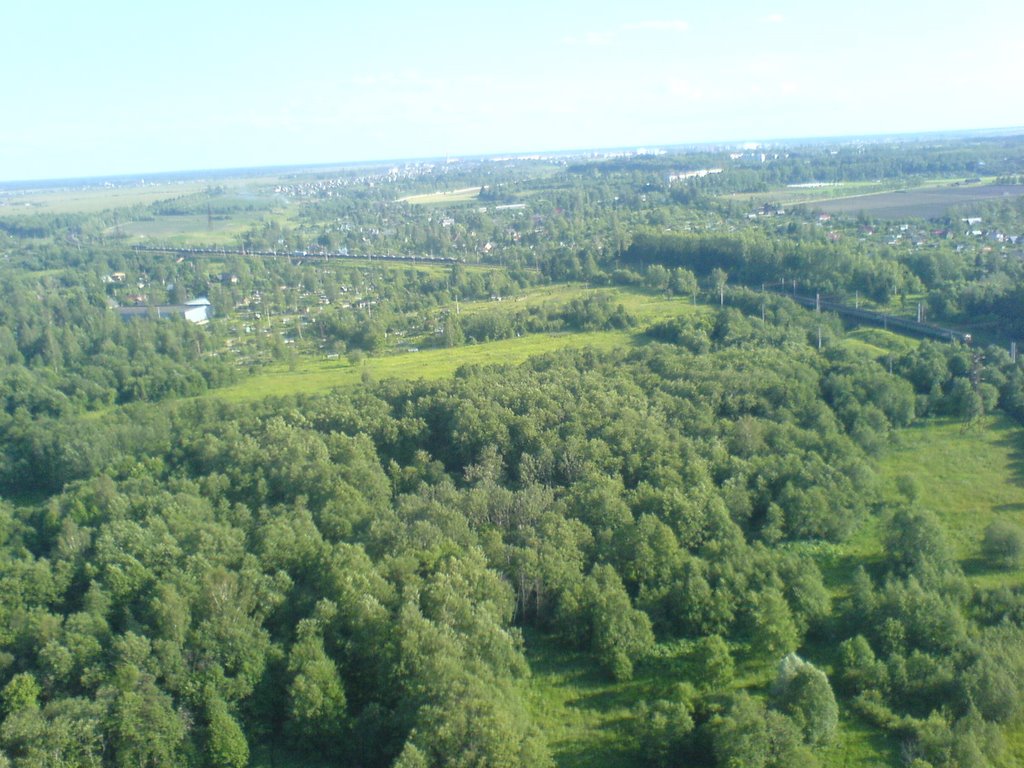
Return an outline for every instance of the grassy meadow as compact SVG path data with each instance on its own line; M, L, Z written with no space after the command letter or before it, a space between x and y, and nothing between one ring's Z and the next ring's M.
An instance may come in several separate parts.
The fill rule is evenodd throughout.
M275 220L282 226L294 226L294 214L298 212L296 207L272 211L239 212L228 215L214 215L211 220L206 214L163 216L127 222L118 226L118 233L128 238L132 244L157 243L178 246L187 246L196 244L237 247L242 235L253 227L267 221Z
M300 356L292 362L271 365L231 386L215 390L208 396L235 402L249 401L299 392L310 393L325 392L335 388L356 386L365 379L437 380L452 375L462 365L477 365L519 363L531 357L566 348L607 350L643 343L642 332L651 323L684 314L709 311L707 306L694 306L688 299L654 296L643 290L611 287L591 288L582 284L560 284L537 288L519 297L500 302L486 301L459 302L459 314L466 315L488 311L513 311L527 307L545 305L558 306L589 295L606 295L637 319L636 327L628 331L598 331L531 334L516 338L469 344L455 348L428 348L413 352L392 348L388 353L364 357L355 365L342 357L333 361ZM444 269L426 265L423 269Z
M58 214L75 213L94 213L106 210L149 204L203 191L210 185L202 181L174 181L111 187L97 185L19 190L0 195L0 216L9 216L42 213Z
M346 360L299 360L294 365L278 364L271 366L235 385L215 390L208 396L235 402L250 401L289 394L326 392L336 388L356 386L365 379L436 380L450 376L461 366L522 362L530 357L566 348L592 348L610 350L633 342L633 335L627 332L582 332L558 334L541 334L477 344L451 349L427 349L416 352L401 352L375 357L367 357L354 365Z
M527 633L526 649L532 675L528 682L527 700L534 720L543 728L558 768L643 768L650 765L639 750L634 707L640 700L655 701L673 683L687 678L686 648L661 649L670 657L647 662L638 666L634 680L616 683L580 654L565 650L553 641ZM849 712L841 712L839 736L835 743L819 754L824 768L873 768L880 765L895 765L898 757L897 744ZM744 666L740 662L736 670L741 673ZM675 659L670 656L677 651L681 651Z
M930 420L919 423L898 433L894 444L880 460L880 474L890 494L895 494L895 480L902 475L910 475L918 481L920 492L917 504L938 514L949 541L967 576L978 589L1024 586L1024 568L1007 570L993 566L981 556L981 544L986 526L998 518L1024 525L1024 430L1008 417L996 413L968 425L954 420ZM1007 727L1008 765L1024 765L1024 717L1019 717ZM877 552L881 552L881 543L876 543Z
M440 191L406 196L398 199L397 202L405 202L412 205L451 204L471 201L477 199L481 191L481 187L469 187L451 191Z
M896 479L902 475L914 476L920 487L919 505L935 512L944 524L956 554L969 574L985 582L1009 580L1019 584L1024 578L1024 572L1012 574L990 572L980 556L980 545L986 526L998 517L1024 525L1024 435L1017 423L1000 414L969 424L951 420L926 421L898 433L896 443L888 450L881 463L881 477L894 488Z
M732 193L724 198L760 205L767 201L784 206L815 206L821 203L823 209L833 211L833 208L823 204L836 203L835 212L856 212L861 209L871 209L878 197L883 203L887 200L885 196L895 192L925 192L956 184L966 199L971 199L975 193L970 191L995 182L995 177L986 177L970 185L965 184L963 177L955 178L942 177L917 181L912 187L900 179L885 179L866 181L849 181L830 183L823 180L821 186L780 186L761 193Z

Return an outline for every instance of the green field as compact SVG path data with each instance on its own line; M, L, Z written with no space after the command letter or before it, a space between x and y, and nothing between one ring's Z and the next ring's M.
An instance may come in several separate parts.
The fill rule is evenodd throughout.
M412 205L443 204L466 202L477 199L481 191L481 187L468 187L462 189L412 195L400 198L396 202L405 202Z
M761 193L733 193L723 198L760 205L768 200L782 206L809 206L835 213L856 213L862 209L880 216L891 208L910 202L912 196L919 194L915 204L934 202L934 196L955 198L965 203L985 194L984 190L996 177L986 177L977 182L966 184L963 178L938 178L914 181L912 185L905 180L893 179L828 183L823 181L822 186L780 186Z
M202 191L209 185L202 181L164 182L115 187L90 186L20 191L0 196L0 216L19 215L39 213L93 213L105 210L148 204Z
M857 215L861 213L878 219L899 220L911 218L930 219L943 217L951 207L971 205L980 202L1024 195L1024 189L1011 185L962 185L958 182L948 183L934 185L814 201L806 203L831 214Z
M635 342L631 333L610 331L580 333L540 334L449 349L433 349L364 358L357 366L343 360L301 361L293 367L282 364L273 366L235 385L213 391L209 396L234 402L258 400L266 397L300 393L321 393L335 388L359 385L365 376L371 379L435 380L450 376L461 366L518 363L537 355L568 348L590 348L609 350Z
M565 649L549 639L528 631L526 647L532 675L528 683L527 698L533 719L543 728L558 768L643 768L649 765L640 752L637 741L634 708L640 700L657 700L673 683L687 680L686 648L682 647L682 655L670 658L675 648L667 649L670 657L647 662L638 667L636 677L630 682L613 682L584 656ZM843 712L837 742L818 754L824 768L873 768L880 765L894 765L898 759L896 745L882 734L848 712Z
M780 205L787 206L816 203L822 201L856 195L862 195L890 191L899 183L888 179L887 181L840 182L811 187L794 187L784 186L773 188L765 192L753 194L748 192L725 195L724 199L748 202L759 205L768 200Z
M898 433L896 444L887 453L882 463L882 478L892 483L901 475L913 475L920 484L920 505L937 513L944 524L958 555L969 572L988 573L980 557L980 545L985 527L996 518L1003 518L1024 525L1024 434L1016 423L1004 416L992 416L968 426L956 421L929 421ZM1024 577L1024 571L1008 577L1019 584Z
M593 287L583 283L560 283L532 288L528 292L499 303L487 300L460 302L460 311L466 313L485 311L497 307L506 307L512 310L547 305L563 305L573 300L606 295L615 305L620 304L642 324L667 319L682 313L694 311L690 298L667 298L644 289L636 288L608 286ZM711 307L704 305L704 312Z
M938 515L945 528L948 538L968 577L978 589L1024 586L1024 567L1009 571L994 567L981 556L980 547L985 527L994 520L1001 519L1024 525L1024 433L1019 424L1002 415L994 415L968 426L956 421L926 421L900 432L894 445L881 460L881 476L889 485L890 493L895 493L895 478L909 474L917 479L921 490L918 504ZM1010 765L1024 765L1024 717L1019 717L1006 728Z
M652 690L652 681L639 678L626 683L614 683L584 656L567 650L549 639L527 633L527 655L533 673L528 685L527 698L534 721L542 727L559 768L629 768L642 765L631 734L632 706L639 700L649 696Z
M706 307L692 305L688 299L666 299L640 290L604 287L594 289L581 284L563 284L535 289L520 297L501 302L477 301L460 303L460 313L470 315L484 311L507 310L547 304L563 305L572 300L590 295L605 295L624 306L637 320L637 327L630 331L600 331L535 334L483 343L472 343L458 348L424 349L416 352L400 351L364 358L355 366L344 359L332 360L300 358L290 365L281 363L270 366L234 385L214 391L209 396L235 402L248 401L298 392L307 393L325 392L338 387L356 386L366 377L375 380L394 378L406 380L426 379L434 380L450 376L462 365L475 365L519 363L533 356L567 348L609 350L643 342L641 331L651 323L683 314L708 311Z
M126 222L118 227L119 234L129 238L132 243L154 241L162 244L183 245L193 245L238 246L242 234L265 221L276 220L281 226L294 226L294 215L298 209L270 212L260 211L235 213L225 216L215 216L211 219L205 214L159 216L149 219Z

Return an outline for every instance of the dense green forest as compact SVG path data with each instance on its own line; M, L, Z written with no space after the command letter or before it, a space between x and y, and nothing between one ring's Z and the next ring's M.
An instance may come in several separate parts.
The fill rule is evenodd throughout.
M963 435L987 430L994 414L1011 421L1015 451L1024 451L1024 363L1010 351L1024 329L1024 197L978 202L938 220L888 222L863 215L823 218L809 199L785 214L767 203L793 183L1000 175L1004 183L1024 171L1020 139L848 147L795 147L766 158L711 152L598 160L503 161L379 176L365 170L283 178L254 197L224 186L114 212L1 212L0 322L0 766L525 766L611 765L782 768L801 766L1009 767L1024 757L1024 520L1012 503L964 545L913 471L885 478L885 458L910 427L956 424ZM613 746L557 740L537 669L555 658L583 666L599 691L623 707ZM760 287L781 280L899 315L920 312L975 334L974 346L875 333L871 336ZM579 338L587 343L527 354L523 363L465 364L460 356L493 345ZM216 313L205 326L176 317L122 319L118 307L175 305L208 296ZM305 389L319 371L359 371L357 384ZM230 397L263 375L285 382L274 397ZM164 249L141 250L139 228L166 226ZM428 375L428 352L448 355L454 375ZM451 257L452 262L389 262L384 255ZM211 243L217 222L232 224L232 242ZM721 173L669 178L709 166Z

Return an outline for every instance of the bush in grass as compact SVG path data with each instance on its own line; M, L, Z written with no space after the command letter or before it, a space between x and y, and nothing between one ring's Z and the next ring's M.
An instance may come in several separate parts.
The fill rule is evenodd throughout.
M670 693L670 698L656 700L649 704L645 701L641 701L635 710L635 718L637 734L641 749L648 760L656 765L673 765L678 754L684 747L687 740L694 728L693 711L693 701L697 692L687 684L679 684Z
M999 565L1008 568L1018 568L1024 561L1024 529L1010 522L1003 520L996 520L989 524L985 530L982 546L982 551L985 557Z
M793 720L800 730L806 743L820 746L828 743L834 738L838 725L838 706L830 684L824 672L812 664L791 653L782 660L771 692L774 705Z

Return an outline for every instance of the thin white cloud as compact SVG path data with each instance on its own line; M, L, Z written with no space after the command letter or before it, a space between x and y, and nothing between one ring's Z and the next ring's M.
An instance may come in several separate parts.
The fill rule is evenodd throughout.
M591 31L581 36L568 36L561 38L564 45L572 46L583 45L593 47L606 46L613 42L615 36L611 33Z
M629 31L648 31L671 32L687 32L689 29L689 25L686 21L680 20L647 20L623 25L623 29Z
M354 85L366 87L381 88L433 87L439 84L439 79L429 77L418 71L410 69L400 71L382 72L362 74L356 74L349 77L349 82Z
M688 80L671 78L665 84L668 92L672 97L695 102L704 100L705 96L704 90L700 87L695 85Z
M580 35L570 35L562 38L562 43L569 46L575 46L584 45L592 47L606 46L617 42L617 34L624 32L660 32L683 33L689 31L689 23L683 20L666 20L647 20L623 24L618 28L617 32L599 31L593 31Z
M765 21L772 24L781 24L784 20L784 16L780 13L773 13L765 18Z

